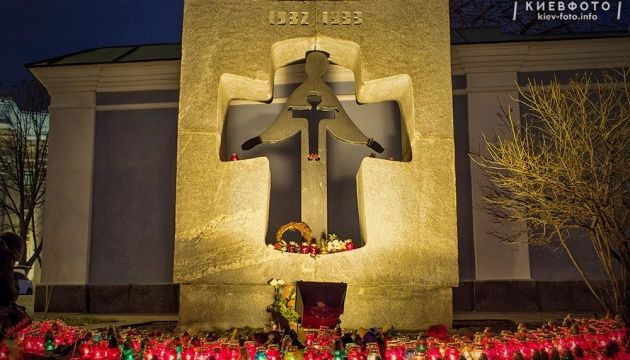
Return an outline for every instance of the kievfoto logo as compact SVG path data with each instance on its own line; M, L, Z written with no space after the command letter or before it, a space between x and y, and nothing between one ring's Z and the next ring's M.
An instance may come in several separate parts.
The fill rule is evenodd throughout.
M610 18L615 18L620 21L623 7L623 1L600 1L596 0L588 1L580 1L574 0L572 1L538 0L527 1L514 1L513 6L513 16L512 20L516 20L519 14L523 12L535 12L538 20L561 20L584 21L593 21L597 20L599 16L606 12Z

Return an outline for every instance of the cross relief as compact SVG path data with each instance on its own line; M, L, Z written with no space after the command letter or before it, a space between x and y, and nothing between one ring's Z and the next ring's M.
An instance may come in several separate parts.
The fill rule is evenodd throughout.
M306 53L306 68L307 78L290 96L280 112L270 126L259 135L246 141L241 146L243 150L248 150L262 143L272 144L284 141L301 132L301 220L310 226L315 236L320 237L327 234L327 177L326 144L327 132L340 141L352 144L367 146L379 153L385 151L380 144L367 136L354 124L331 89L322 79L329 66L328 54L322 51L313 50Z

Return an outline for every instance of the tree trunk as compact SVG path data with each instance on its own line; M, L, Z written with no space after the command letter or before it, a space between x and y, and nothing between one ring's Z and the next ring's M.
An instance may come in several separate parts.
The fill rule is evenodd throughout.
M36 261L40 258L41 250L42 252L43 246L41 242L40 244L38 244L30 258L27 260L26 265L32 267ZM41 261L40 264L41 266Z
M20 260L18 264L24 267L28 266L27 249L28 229L28 223L23 222L25 221L20 220L19 232L19 236L22 242L22 255Z

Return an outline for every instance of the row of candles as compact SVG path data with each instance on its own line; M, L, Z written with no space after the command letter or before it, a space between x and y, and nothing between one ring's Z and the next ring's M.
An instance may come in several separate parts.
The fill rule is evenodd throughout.
M345 251L349 251L354 249L354 245L351 239L346 240L338 240L334 242L325 243L320 246L320 245L314 243L310 244L303 242L301 245L294 241L290 241L287 243L276 242L273 247L277 250L285 252L306 254L310 254L311 256L315 256L319 254L331 253Z
M89 332L77 327L68 326L59 321L36 322L18 334L17 341L23 353L44 356L64 346L72 359L130 360L134 359L153 360L342 360L452 360L470 359L474 360L493 359L569 359L573 358L596 359L630 359L630 354L627 350L627 329L620 323L610 319L576 319L566 326L530 330L520 329L515 333L503 331L498 337L488 332L475 334L473 339L463 336L444 336L440 338L421 336L414 340L402 337L386 339L381 345L372 341L362 346L352 343L343 344L338 333L324 328L306 333L304 341L305 347L301 349L286 335L279 344L257 344L253 341L245 341L222 339L216 340L192 337L186 333L176 337L129 331L117 334L111 329L105 334ZM8 347L0 343L0 359L9 359Z

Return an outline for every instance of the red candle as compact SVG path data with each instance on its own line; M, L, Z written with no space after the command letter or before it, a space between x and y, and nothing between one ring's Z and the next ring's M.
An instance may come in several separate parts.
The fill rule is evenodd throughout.
M278 346L276 345L269 345L266 352L267 360L280 360L281 354L281 353Z
M246 341L244 344L245 349L247 354L248 354L249 360L254 360L256 356L256 349L255 345L253 341Z
M313 333L307 333L305 337L305 343L307 347L312 346L315 338L315 334Z
M449 343L447 348L445 352L445 360L459 360L460 353L459 349L455 343Z
M105 349L100 345L96 345L92 347L92 359L105 359Z
M211 358L211 354L210 350L204 347L205 348L203 348L197 352L196 356L197 356L195 360L210 360Z
M194 349L192 348L187 348L182 351L182 359L185 360L195 360L195 358L196 354Z
M121 355L120 349L117 347L110 347L112 348L107 348L105 353L106 359L111 360L119 360Z
M397 349L398 345L397 342L393 341L387 343L385 353L385 360L399 360L397 355Z
M24 345L24 352L28 354L34 352L33 343L33 338L30 336L26 336L23 343Z
M9 347L5 344L4 343L0 343L0 359L9 359L10 351Z
M323 346L320 350L319 355L319 360L333 360L334 356L331 348L327 346Z
M45 351L44 346L44 338L42 337L38 337L34 339L33 344L33 353L40 355L43 355Z
M442 358L440 350L437 346L438 345L432 345L427 351L427 359L430 360L438 360Z
M230 345L230 352L231 360L241 360L241 349L239 345L237 344L232 344L234 345Z
M303 254L308 254L310 250L308 243L304 242L301 244L300 251Z
M162 359L167 360L176 360L177 358L177 351L173 348L167 348L165 351L163 357L162 355Z
M307 347L304 352L304 360L318 360L318 356L317 351L315 348L311 347ZM313 335L314 337L314 334L307 334L307 338L308 340L308 335Z
M227 343L221 343L219 353L219 359L222 360L230 360L231 358L231 352L229 348L229 344Z
M85 342L81 344L80 349L81 359L92 359L92 351L91 346L89 343Z
M348 360L362 360L360 349L358 346L354 346L350 348L348 352Z

